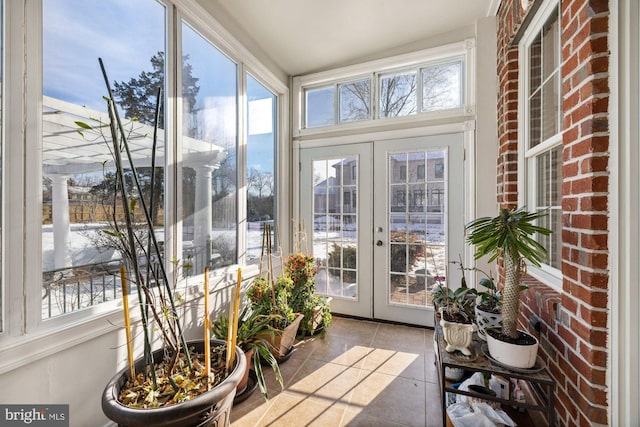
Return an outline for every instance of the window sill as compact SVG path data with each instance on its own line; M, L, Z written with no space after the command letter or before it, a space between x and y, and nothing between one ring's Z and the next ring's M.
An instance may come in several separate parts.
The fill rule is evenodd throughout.
M0 338L0 375L14 370L49 356L68 349L106 334L119 330L123 327L122 300L119 299L45 321L33 331L20 336L12 336L8 333ZM178 291L184 295L182 304L187 305L203 296L203 275L188 279L183 285L178 287ZM212 273L210 282L214 288L211 292L222 292L232 283L236 281L237 266L232 266ZM258 274L258 265L252 265L242 269L244 280L249 281ZM136 309L132 309L132 323L141 320ZM137 298L130 298L130 307L137 307ZM213 307L213 311L220 309L226 310L228 307Z
M559 293L563 293L563 285L561 272L559 270L550 268L538 267L528 264L527 267L527 273L531 276L554 290Z

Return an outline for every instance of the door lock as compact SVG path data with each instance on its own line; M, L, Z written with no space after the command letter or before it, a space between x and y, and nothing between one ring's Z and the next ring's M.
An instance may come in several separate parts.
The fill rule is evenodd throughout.
M378 240L376 243L377 246L382 246L383 244L382 240Z

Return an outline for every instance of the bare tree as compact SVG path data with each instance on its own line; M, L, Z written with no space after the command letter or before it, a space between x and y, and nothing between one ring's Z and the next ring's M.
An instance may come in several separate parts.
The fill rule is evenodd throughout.
M255 195L256 193L259 199L265 196L273 196L273 182L274 184L273 174L270 172L263 172L259 170L254 168L250 168L248 172L247 179L247 183L249 191L253 190Z
M456 62L422 68L420 73L422 93L422 111L428 111L458 107L461 103L460 94L460 78L461 66L460 62ZM379 117L394 117L414 114L417 110L418 75L413 72L380 77L379 93ZM340 121L345 122L366 119L371 117L371 90L369 79L346 84L340 85Z

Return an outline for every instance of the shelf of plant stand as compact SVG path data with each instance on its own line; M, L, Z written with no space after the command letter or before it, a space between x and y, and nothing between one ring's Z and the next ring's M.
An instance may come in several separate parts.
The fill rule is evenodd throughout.
M444 350L446 344L443 337L441 327L436 321L434 336L434 346L436 354L436 362L439 373L438 377L441 390L441 397L443 417L443 424L446 424L447 393L470 396L481 399L500 403L506 407L522 408L546 413L546 420L548 425L554 425L555 417L554 405L555 399L555 383L546 370L542 369L537 372L517 372L495 364L483 353L482 346L485 342L474 336L471 347L472 357L466 357L459 352L449 353ZM536 395L535 403L519 401L484 395L477 393L464 391L451 387L453 383L445 378L445 368L459 368L469 372L480 372L502 376L508 380L517 379L526 382Z

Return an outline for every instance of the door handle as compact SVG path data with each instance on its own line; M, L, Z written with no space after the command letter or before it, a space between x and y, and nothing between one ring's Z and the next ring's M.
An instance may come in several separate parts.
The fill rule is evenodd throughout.
M380 247L380 246L384 245L383 244L382 240L378 240L376 243L376 245Z

